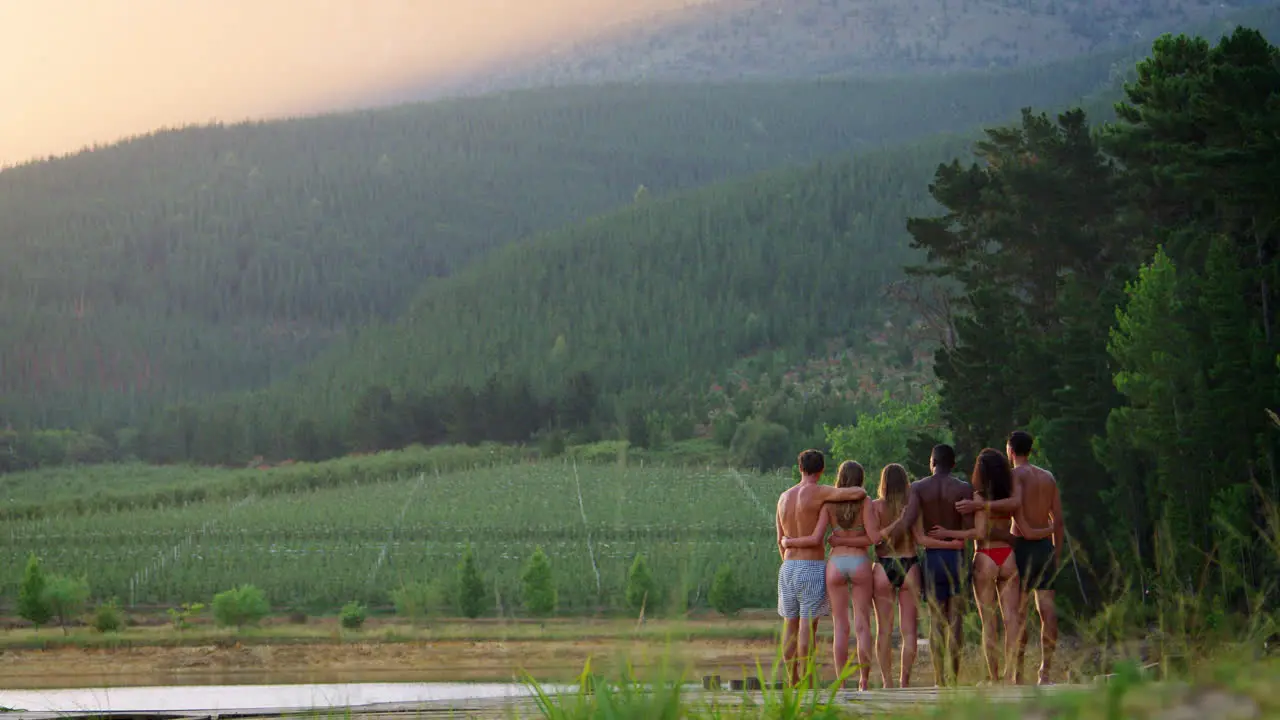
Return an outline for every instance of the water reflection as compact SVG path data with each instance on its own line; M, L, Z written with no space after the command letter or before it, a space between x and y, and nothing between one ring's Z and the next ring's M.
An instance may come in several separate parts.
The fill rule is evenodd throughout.
M219 685L199 686L0 690L0 706L29 711L79 712L92 711L146 711L241 710L263 708L292 710L395 703L416 703L525 697L531 692L525 685L508 683L383 683L270 685Z

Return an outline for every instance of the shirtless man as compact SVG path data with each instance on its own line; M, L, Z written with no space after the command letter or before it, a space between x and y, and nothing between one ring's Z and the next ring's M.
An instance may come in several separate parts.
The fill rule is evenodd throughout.
M1059 490L1053 474L1028 462L1034 440L1028 432L1016 431L1009 435L1006 451L1013 464L1013 493L1007 499L986 503L990 511L1019 515L1012 528L1014 553L1022 587L1022 629L1014 661L1014 682L1020 684L1028 636L1026 619L1029 609L1029 599L1033 592L1041 623L1042 660L1038 680L1039 684L1049 684L1049 674L1058 636L1058 628L1053 587L1065 534ZM957 511L971 514L984 504L971 500L957 503ZM1030 529L1043 528L1044 532Z
M825 546L783 548L783 537L805 537L815 532L822 507L827 502L857 501L865 498L867 492L861 487L841 488L818 484L826 467L822 453L816 450L806 450L799 455L798 462L802 477L801 482L781 494L777 503L776 518L777 545L782 559L778 583L778 612L784 619L784 660L792 686L800 684L801 662L806 669L813 656L818 621L821 616L829 614L825 577L826 576ZM806 626L801 634L801 619Z
M934 668L935 684L941 687L947 684L946 669L948 657L953 677L958 678L963 636L961 611L963 599L961 587L964 542L940 540L926 536L923 529L937 526L952 530L968 530L972 524L972 518L957 511L956 502L973 497L973 486L951 474L956 462L954 449L948 445L938 445L933 448L930 461L931 476L912 483L906 508L900 518L883 531L881 535L895 535L905 532L913 532L918 544L925 548L921 580L931 613L930 632L930 654Z

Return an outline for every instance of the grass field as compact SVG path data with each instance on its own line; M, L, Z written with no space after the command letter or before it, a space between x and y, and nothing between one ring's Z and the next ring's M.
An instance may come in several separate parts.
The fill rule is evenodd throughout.
M521 567L537 545L550 556L563 611L573 613L620 609L627 572L637 553L644 553L665 596L650 605L656 610L706 603L706 592L718 565L731 563L743 588L748 606L769 606L777 564L772 528L772 501L791 481L787 475L555 462L498 465L463 471L359 478L321 489L258 495L253 484L241 485L242 493L208 493L208 500L103 512L42 513L33 518L9 520L0 562L19 571L8 573L0 581L0 598L15 598L21 569L29 553L36 553L49 572L88 576L95 598L118 597L126 606L172 606L183 602L208 602L213 594L246 582L262 589L274 607L331 612L350 599L387 607L390 592L404 584L434 582L445 595L459 558L469 543L493 592L493 607L505 615L519 614L517 595ZM271 473L299 470L221 471L234 479L219 479L214 470L192 475L191 482L222 489L256 471L271 488ZM141 487L167 487L158 470ZM47 487L74 487L73 478Z

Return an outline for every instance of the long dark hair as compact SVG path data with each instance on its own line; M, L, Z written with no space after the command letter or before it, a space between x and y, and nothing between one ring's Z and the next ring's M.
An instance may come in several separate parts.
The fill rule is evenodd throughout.
M1012 492L1013 479L1010 466L1004 454L996 449L985 448L979 454L975 462L972 480L976 488L980 492L989 500L1002 500L1008 498Z

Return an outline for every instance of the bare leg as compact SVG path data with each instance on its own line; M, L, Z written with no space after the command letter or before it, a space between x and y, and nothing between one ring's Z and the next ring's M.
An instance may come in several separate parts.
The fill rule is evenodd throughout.
M899 609L900 614L899 623L902 638L901 663L899 686L905 688L910 686L910 679L918 651L918 625L920 586L920 569L914 566L908 573L906 581L898 593Z
M850 593L846 576L832 563L828 563L826 573L828 597L830 601L833 623L833 656L837 677L845 673L848 666L850 627Z
M873 591L873 579L871 563L869 561L864 563L853 573L852 582L853 609L854 615L853 622L857 643L859 670L859 690L868 690L871 671L871 610Z
M1042 685L1050 684L1049 676L1058 637L1058 627L1055 603L1055 592L1051 590L1039 590L1035 592L1036 605L1041 621L1041 643L1042 660L1040 668L1038 682Z
M792 685L798 684L798 676L797 652L800 618L786 618L784 622L783 645L783 654L785 670Z
M1000 576L998 588L1001 612L1004 622L1004 631L1005 635L1004 652L1007 680L1014 684L1020 684L1021 680L1020 673L1017 669L1017 645L1022 634L1021 593L1016 567L1010 558L1000 569Z
M815 662L816 637L819 622L819 618L806 619L800 620L800 630L797 659L793 673L793 685L800 685L812 668L815 675L817 674L817 668ZM815 679L809 676L807 679L811 685Z
M999 680L998 604L996 583L999 570L990 557L979 552L974 559L974 593L982 626L983 651L987 666L988 680L995 685Z
M873 566L873 601L876 617L876 654L881 676L883 688L893 688L892 679L892 652L891 637L893 625L894 593L893 588L882 566L875 562Z

